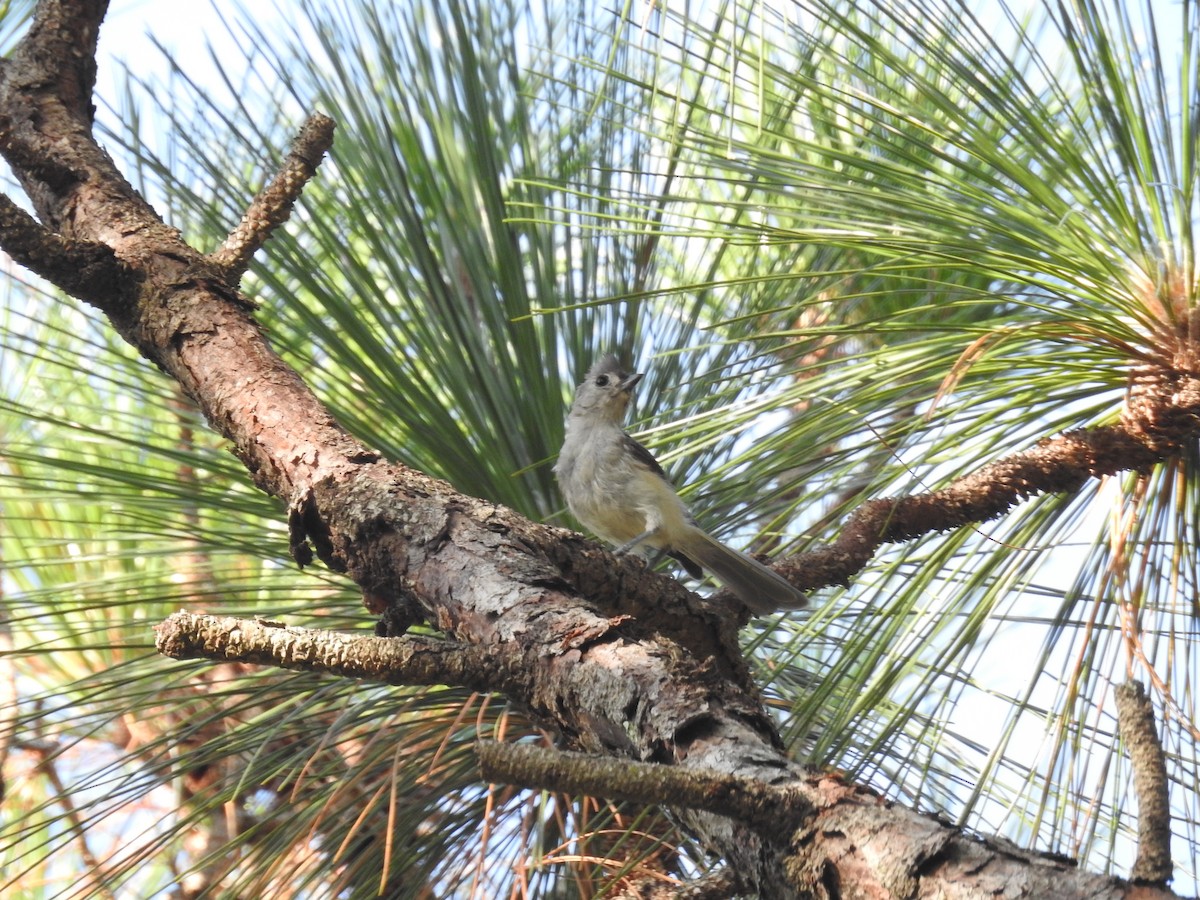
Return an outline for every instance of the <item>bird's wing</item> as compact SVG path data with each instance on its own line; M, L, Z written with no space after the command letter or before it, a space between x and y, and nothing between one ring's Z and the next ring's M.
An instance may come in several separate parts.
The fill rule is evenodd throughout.
M670 480L661 466L651 452L626 433L623 432L624 445L626 449L635 460L645 466L670 484Z

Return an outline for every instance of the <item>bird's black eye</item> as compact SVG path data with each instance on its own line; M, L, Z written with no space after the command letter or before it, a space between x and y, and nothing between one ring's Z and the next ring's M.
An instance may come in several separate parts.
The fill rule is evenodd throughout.
M600 387L604 387L608 385L610 380L608 375L601 375L596 377L595 384Z

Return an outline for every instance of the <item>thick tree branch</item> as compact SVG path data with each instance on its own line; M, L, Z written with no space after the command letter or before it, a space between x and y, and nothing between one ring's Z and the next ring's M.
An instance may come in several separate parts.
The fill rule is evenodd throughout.
M91 241L68 241L43 226L6 196L0 193L0 237L4 249L14 260L72 295L89 302L100 304L123 290L123 281L133 274L122 265L108 245Z
M36 211L48 228L69 238L62 201L63 196L77 190L98 170L125 183L110 159L90 137L94 113L92 94L96 76L95 54L100 24L107 10L107 0L56 0L37 4L29 33L0 68L0 148L34 203Z
M743 821L756 833L775 832L775 841L790 848L783 864L804 896L906 898L929 896L976 898L999 896L1091 900L1172 898L1170 891L1077 871L1071 861L1037 855L996 841L965 839L932 817L898 808L871 792L826 775L772 783L731 779L718 773L663 771L663 767L560 752L532 746L480 742L477 747L484 779L641 802L664 802L675 808L703 809Z

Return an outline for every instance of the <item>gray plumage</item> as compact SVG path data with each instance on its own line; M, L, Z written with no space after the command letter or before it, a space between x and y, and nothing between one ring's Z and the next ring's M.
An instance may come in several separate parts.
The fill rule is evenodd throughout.
M634 389L643 376L624 372L615 356L607 355L594 364L579 387L567 420L565 440L554 470L571 512L588 528L623 552L642 547L656 548L675 558L696 578L707 568L758 615L779 609L798 609L807 605L807 597L778 574L747 555L729 548L699 528L652 454L625 432L622 424Z

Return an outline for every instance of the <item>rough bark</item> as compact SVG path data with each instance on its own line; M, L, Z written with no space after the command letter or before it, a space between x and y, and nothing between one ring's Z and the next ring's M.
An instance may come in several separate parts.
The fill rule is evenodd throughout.
M91 137L95 39L107 5L99 0L42 0L28 36L0 70L0 147L33 202L36 220L0 208L0 243L21 263L104 311L116 330L180 384L219 432L229 439L256 484L288 505L296 560L317 558L360 584L373 611L428 619L462 649L457 666L481 647L516 679L498 676L495 662L461 672L462 682L505 691L563 737L565 745L592 753L711 772L791 792L798 824L781 830L703 810L683 814L709 848L727 861L739 884L768 897L1172 896L1169 892L1078 872L1061 863L1010 854L832 778L815 776L790 762L738 651L735 620L722 605L702 600L632 558L619 559L571 532L528 521L510 510L460 493L445 483L383 459L345 433L297 375L273 352L236 285L247 258L281 220L317 161L303 151L220 251L208 258L191 247L138 196ZM845 580L867 563L879 544L990 517L1035 491L1073 489L1093 474L1147 466L1177 451L1179 433L1195 436L1196 380L1188 374L1168 416L1157 406L1136 422L1047 440L1024 456L932 495L869 504L828 551L788 561L782 568L804 589ZM279 661L291 651L266 639L254 661Z
M1135 881L1163 885L1171 879L1173 872L1171 848L1169 781L1164 750L1156 729L1151 701L1140 682L1130 681L1117 687L1118 731L1130 757L1138 806L1138 852L1130 875Z

